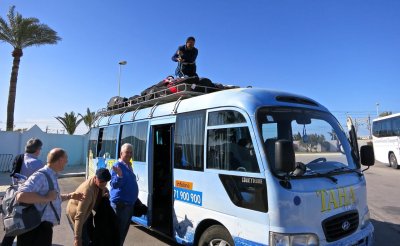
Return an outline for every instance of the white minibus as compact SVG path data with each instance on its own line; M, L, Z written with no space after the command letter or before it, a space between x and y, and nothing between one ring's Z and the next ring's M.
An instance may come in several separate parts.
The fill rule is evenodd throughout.
M121 144L130 143L134 146L133 165L139 188L139 198L148 208L148 214L141 217L133 217L133 221L166 236L182 245L288 245L372 245L374 228L370 221L370 215L367 203L366 182L361 165L372 166L374 162L372 146L363 146L358 150L354 127L350 124L350 131L346 133L332 114L323 106L310 98L289 93L253 88L241 88L216 91L205 87L182 84L173 94L157 92L157 98L131 101L100 111L95 127L91 129L88 150L87 176L93 175L96 169L102 167L110 168L117 161Z

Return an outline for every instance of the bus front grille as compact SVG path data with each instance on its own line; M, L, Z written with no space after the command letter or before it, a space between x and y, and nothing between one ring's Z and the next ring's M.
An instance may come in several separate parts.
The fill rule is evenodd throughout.
M340 239L351 234L357 230L359 223L359 217L358 212L353 210L333 216L322 221L322 225L325 235L327 242L335 241Z

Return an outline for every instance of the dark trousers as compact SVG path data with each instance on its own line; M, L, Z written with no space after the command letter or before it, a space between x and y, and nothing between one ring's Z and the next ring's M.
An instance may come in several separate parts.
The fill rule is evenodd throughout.
M50 246L52 245L53 225L52 223L45 221L44 221L36 228L26 233L22 234L17 237L17 246Z
M119 230L120 246L123 246L126 236L128 232L132 216L133 216L133 211L134 207L133 203L132 205L128 204L120 203L117 204L111 203L111 206L115 212L119 226Z
M2 241L1 246L12 246L13 244L13 242L15 238L15 236L4 236L3 240Z

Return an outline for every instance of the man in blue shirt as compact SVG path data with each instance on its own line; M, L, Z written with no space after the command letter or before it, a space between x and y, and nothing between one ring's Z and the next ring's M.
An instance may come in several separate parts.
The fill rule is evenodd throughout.
M196 72L196 60L198 53L198 49L194 47L195 43L195 38L193 37L188 37L185 45L179 46L177 52L172 56L172 60L179 63L176 69L175 74L177 77L182 77L186 76L190 77L194 76L198 76Z
M43 145L40 139L34 138L30 138L32 139L29 139L25 147L24 161L22 166L21 169L20 174L25 176L27 177L31 176L34 172L43 167L44 165L42 161L37 158L40 154Z
M127 233L129 229L130 222L133 215L134 205L138 197L138 192L139 192L135 174L133 172L131 160L133 153L133 147L130 143L126 143L121 146L120 158L113 166L111 173L112 177L110 183L111 188L110 193L110 197L111 205L114 210L116 214L119 226L120 240L120 245L122 246L125 240Z

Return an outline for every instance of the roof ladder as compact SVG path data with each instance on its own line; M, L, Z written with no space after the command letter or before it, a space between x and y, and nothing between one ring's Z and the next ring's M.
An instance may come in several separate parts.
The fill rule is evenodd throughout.
M158 102L156 102L152 107L148 116L148 118L152 118L153 114L155 110L158 105Z
M138 106L135 110L132 115L132 120L131 118L132 122L135 118L137 114L141 108L141 106Z
M180 96L177 101L176 101L173 109L171 113L174 114L178 113L177 112L177 110L181 101L182 101L183 96Z
M109 116L109 118L107 124L109 125L111 121L111 119L112 119L114 115L113 115Z
M120 116L120 122L121 124L122 120L123 117L126 113L128 109L127 107Z
M105 118L104 117L103 115L99 115L93 124L93 126L97 126L98 127L100 123L101 119Z
M100 122L105 116L104 117L105 113L104 114L103 110L98 110L95 115L95 122L94 120L93 126L97 126L98 127L100 123Z

